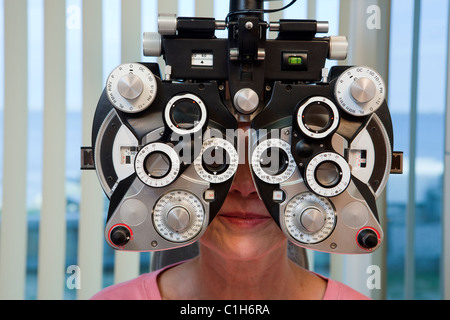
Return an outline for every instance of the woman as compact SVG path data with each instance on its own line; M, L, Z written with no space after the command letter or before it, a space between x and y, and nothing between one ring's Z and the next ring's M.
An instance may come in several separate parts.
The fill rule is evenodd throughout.
M255 189L248 164L240 164L232 186L222 208L199 241L200 254L194 259L147 274L130 281L107 288L93 297L93 299L156 299L179 300L305 300L339 299L350 300L367 298L344 285L324 278L300 267L287 257L287 239L270 215Z

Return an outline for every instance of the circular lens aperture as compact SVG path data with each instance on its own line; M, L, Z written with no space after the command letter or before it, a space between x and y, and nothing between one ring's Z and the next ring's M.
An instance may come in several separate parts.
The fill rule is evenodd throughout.
M201 116L201 109L195 100L189 99L180 99L173 104L170 110L170 117L174 125L178 128L186 130L192 130L200 122Z
M218 146L211 148L205 150L202 156L202 161L204 169L210 174L216 175L219 174L223 174L228 168L231 162L230 156L224 148Z
M180 94L182 95L177 95L171 98L169 102L167 103L164 115L167 124L172 131L180 135L192 134L201 131L207 120L207 113L206 106L200 98L192 94Z
M349 165L343 157L336 153L332 152L325 152L314 157L308 164L305 170L305 181L309 189L316 194L325 197L334 197L339 195L345 191L350 183L351 179L351 173Z
M303 122L306 128L308 128L312 132L321 133L326 131L334 121L334 116L329 106L320 102L316 102L311 104L306 107L303 113Z
M180 171L181 162L178 155L174 149L168 145L160 143L152 143L145 146L140 150L135 159L135 170L137 175L142 182L148 186L153 187L164 187L176 180Z
M261 168L265 173L273 176L277 176L283 173L287 168L289 164L289 157L287 153L283 149L275 147L271 147L273 148L268 148L263 151L261 155Z
M171 162L169 157L165 154L161 152L154 152L145 157L144 169L147 175L157 179L160 179L166 176L170 172L171 166Z
M294 173L296 169L295 161L290 151L290 144L284 140L278 139L267 139L269 140L264 140L256 147L251 156L251 166L255 175L264 182L271 184L280 184L290 179Z
M340 167L336 163L328 161L321 164L316 168L315 175L316 180L322 187L327 188L332 188L338 185L342 177L342 171Z
M338 109L337 108L332 101L324 97L315 97L310 99L299 108L297 115L297 124L304 135L316 139L320 139L325 138L334 132L338 127L340 118Z
M194 168L199 176L201 178L210 183L222 183L234 177L238 167L239 160L237 151L233 144L227 140L220 138L210 138L203 143L201 154L197 158L194 162Z

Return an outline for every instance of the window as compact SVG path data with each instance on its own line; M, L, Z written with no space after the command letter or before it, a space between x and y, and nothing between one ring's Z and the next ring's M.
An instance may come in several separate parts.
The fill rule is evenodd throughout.
M440 261L442 238L441 218L442 214L442 184L444 161L445 115L447 43L448 15L448 0L421 1L420 14L420 34L414 34L414 1L393 0L392 5L389 104L393 119L397 149L405 151L405 174L401 176L392 176L388 186L388 284L388 298L401 299L440 299ZM415 272L413 278L405 278L405 260L408 254L414 256ZM407 219L411 212L407 212L408 201L414 201L415 215L412 230L407 231ZM409 175L415 174L414 199L408 199ZM419 42L418 65L413 65L413 46L414 36ZM415 147L415 170L410 170L411 145ZM411 86L411 80L414 74L414 67L418 75L416 88ZM417 118L417 130L412 136L408 133ZM413 235L414 243L408 243L407 235L409 231ZM417 90L417 101L411 100L413 90ZM410 107L413 103L417 103L417 115Z

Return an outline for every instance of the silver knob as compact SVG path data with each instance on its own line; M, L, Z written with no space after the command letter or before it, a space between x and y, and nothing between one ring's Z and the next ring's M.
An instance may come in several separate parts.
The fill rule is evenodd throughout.
M157 57L161 56L162 50L162 41L161 36L159 33L153 32L145 32L143 36L143 52L144 56L150 57Z
M329 50L328 59L333 60L343 60L347 59L348 51L348 46L349 46L347 38L344 36L332 36L331 38L330 36Z
M375 91L377 90L376 86L373 81L367 78L358 78L351 86L351 93L356 102L361 103L366 103L374 99L375 96L377 92Z
M305 229L306 231L311 233L315 233L321 230L323 227L325 223L325 217L322 211L316 208L309 208L304 211L301 216L300 221L302 225Z
M319 33L328 33L329 31L329 22L325 21L317 21L317 25L316 32Z
M159 14L158 17L158 30L159 34L164 35L176 35L177 31L177 26L178 22L177 15L175 14Z
M245 88L240 90L235 94L234 99L234 105L235 107L240 113L245 114L249 114L255 111L257 108L259 104L259 97L257 93L253 90L249 88Z
M133 74L129 74L124 76L119 80L117 87L119 92L122 97L128 100L133 100L139 97L142 93L144 88L143 87L143 83L141 79L137 76Z
M156 97L158 86L156 78L150 70L145 65L137 63L126 63L119 66L112 71L107 80L106 90L109 101L114 107L122 112L129 113L138 113L144 111L152 104Z
M181 232L185 230L189 226L190 220L190 215L188 211L184 208L182 207L175 207L169 211L167 215L167 223L169 227L173 230L177 232Z

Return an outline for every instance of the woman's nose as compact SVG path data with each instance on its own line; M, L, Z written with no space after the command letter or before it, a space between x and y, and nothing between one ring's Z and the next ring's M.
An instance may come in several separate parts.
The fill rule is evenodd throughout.
M239 193L243 198L252 197L258 197L258 194L254 184L249 164L247 162L244 164L240 164L238 167L233 183L231 187L230 192Z
M239 164L235 176L233 183L229 192L232 193L236 193L245 198L252 197L259 197L255 186L253 180L250 166L247 151L248 153L249 136L250 124L246 123L240 123L239 126L238 132L237 132L239 144L238 148L239 150Z

